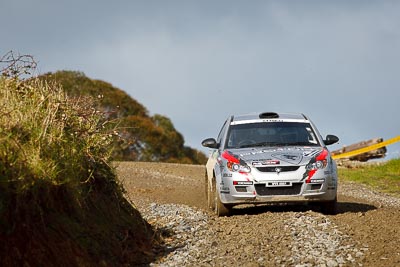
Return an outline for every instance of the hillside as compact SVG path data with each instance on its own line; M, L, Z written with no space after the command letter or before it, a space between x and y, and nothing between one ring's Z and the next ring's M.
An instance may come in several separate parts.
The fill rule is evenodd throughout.
M110 119L118 118L120 120L118 134L126 141L115 143L114 154L114 160L154 161L175 163L202 164L206 162L206 156L202 152L184 145L184 137L177 131L169 118L165 116L157 114L151 116L145 107L122 90L117 88L106 82L99 80L90 79L80 72L72 71L57 71L59 72L43 74L40 78L51 83L55 81L60 84L68 95L75 97L89 95L96 98L101 98L101 109L107 113Z

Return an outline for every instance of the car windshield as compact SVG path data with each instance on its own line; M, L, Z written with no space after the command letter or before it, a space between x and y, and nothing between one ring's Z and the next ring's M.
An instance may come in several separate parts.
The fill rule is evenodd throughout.
M315 146L319 144L315 134L310 124L309 123L291 122L258 122L256 123L251 123L231 125L229 132L228 139L227 148L240 148L251 147L274 146Z

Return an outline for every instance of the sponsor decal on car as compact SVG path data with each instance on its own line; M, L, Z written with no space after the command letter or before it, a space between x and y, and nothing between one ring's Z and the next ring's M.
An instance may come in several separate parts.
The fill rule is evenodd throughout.
M313 150L304 151L303 154L304 157L312 157L321 152L321 149L311 149Z
M277 147L279 148L260 149L262 150L253 151L239 154L242 158L243 157L254 155L259 155L267 153L282 152L293 154L290 152L301 152L301 155L305 157L311 157L321 152L321 149L316 149L308 147L293 147L281 148Z
M301 153L297 153L283 152L284 153L279 153L271 154L272 157L279 159L285 162L287 162L293 164L299 164L302 160L303 157Z
M253 185L253 182L251 181L233 181L233 185Z
M263 160L253 161L252 163L253 167L260 167L274 165L279 165L280 163L280 161L279 160L267 159L268 160Z
M220 189L220 193L227 194L231 193L230 192L230 188L228 187L222 186Z

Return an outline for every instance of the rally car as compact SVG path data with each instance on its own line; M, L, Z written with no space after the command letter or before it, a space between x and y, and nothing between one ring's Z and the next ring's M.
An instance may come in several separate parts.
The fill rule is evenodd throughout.
M231 115L223 125L217 138L208 138L201 142L203 146L211 149L209 158L206 165L206 191L209 208L219 216L227 216L234 205L245 204L282 203L299 202L306 203L313 202L321 206L321 210L326 213L335 213L337 201L337 167L326 146L338 142L339 138L334 135L328 135L323 139L314 124L307 116L300 114L269 112L264 112L237 116Z

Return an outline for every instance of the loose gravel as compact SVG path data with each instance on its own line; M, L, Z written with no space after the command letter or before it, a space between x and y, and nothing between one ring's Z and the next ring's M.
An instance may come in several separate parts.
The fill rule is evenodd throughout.
M160 235L159 242L154 249L159 258L149 266L293 266L300 267L323 266L327 267L344 266L400 266L400 229L398 223L400 219L400 199L376 192L365 186L353 183L340 183L339 192L339 215L324 215L311 206L274 205L238 207L234 209L233 215L229 217L217 217L206 210L203 192L204 169L197 166L179 166L141 163L133 165L129 164L121 164L120 175L124 180L128 195L146 220L153 226Z
M362 266L362 260L367 247L363 247L337 229L336 225L326 216L312 211L302 212L289 212L281 214L283 228L280 232L281 225L275 223L276 227L267 233L260 233L257 228L263 228L263 222L271 213L251 215L241 215L223 218L218 218L206 212L183 205L150 203L141 208L142 216L163 234L163 242L157 249L160 258L149 266L235 266L239 265L250 266L325 266L329 267L340 266ZM249 221L243 229L239 224L240 216Z
M305 213L299 213L295 214L295 218L291 217L287 227L290 231L293 238L291 247L292 255L287 261L292 266L327 266L329 267L354 265L362 260L364 256L364 252L369 248L363 248L348 236L339 231L336 225L325 216L316 214L309 212Z
M400 198L395 197L388 194L383 193L375 191L369 187L365 185L359 184L352 182L348 182L340 184L340 191L342 195L349 196L357 199L361 199L369 202L375 204L379 208L383 207L387 207L400 208Z

